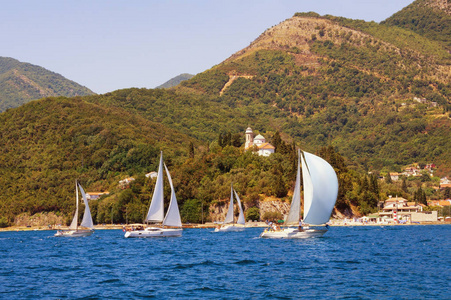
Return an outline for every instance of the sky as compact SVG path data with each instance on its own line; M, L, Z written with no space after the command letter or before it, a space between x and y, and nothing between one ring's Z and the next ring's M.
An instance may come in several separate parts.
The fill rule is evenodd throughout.
M182 73L197 74L213 67L248 45L267 29L291 17L297 12L312 12L368 21L381 22L414 1L412 0L189 0L168 1L159 0L0 0L0 56L9 57L43 67L87 87L96 93L105 93L119 89L132 87L153 88Z

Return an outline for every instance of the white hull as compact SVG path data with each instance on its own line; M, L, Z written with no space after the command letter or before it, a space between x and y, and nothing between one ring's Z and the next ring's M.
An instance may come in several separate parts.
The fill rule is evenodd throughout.
M261 233L260 237L263 238L286 239L298 239L311 238L320 237L326 233L328 229L305 229L301 231L300 231L296 228L287 228L281 230L275 231L266 229L265 231Z
M58 230L56 234L53 236L58 237L84 237L92 235L94 231L92 230Z
M182 233L183 229L160 228L156 227L150 227L143 230L141 230L127 231L124 236L126 238L141 238L162 237L178 237L182 236Z
M241 226L229 225L225 225L218 228L217 228L213 231L216 232L237 232L244 231L245 228Z

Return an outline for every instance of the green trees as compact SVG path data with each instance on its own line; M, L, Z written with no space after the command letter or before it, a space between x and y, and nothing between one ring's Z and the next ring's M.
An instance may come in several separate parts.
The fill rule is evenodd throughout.
M6 217L0 217L0 228L4 228L9 226L9 223Z
M201 223L202 219L202 213L201 209L202 209L201 203L199 200L195 199L189 199L184 202L184 203L180 211L182 222L187 223Z
M443 194L445 199L451 199L451 189L450 187L446 187L444 190L444 193Z
M417 190L414 194L413 198L415 202L420 203L425 205L429 205L427 203L426 194L424 190L420 187L419 186Z
M447 49L451 49L451 17L445 12L427 5L426 1L415 1L415 2L395 14L381 23L406 28L431 39L441 42L449 48Z
M246 221L259 221L260 219L260 213L258 208L256 207L250 207L245 213L245 217Z

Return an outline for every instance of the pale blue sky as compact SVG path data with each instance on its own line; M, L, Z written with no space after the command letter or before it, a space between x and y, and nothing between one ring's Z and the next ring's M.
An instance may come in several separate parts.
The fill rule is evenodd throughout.
M39 0L0 0L0 56L10 57L37 65L58 73L87 87L97 93L103 93L123 88L136 87L153 88L182 73L196 74L212 67L248 45L264 31L299 12L313 11L322 15L327 14L355 19L380 22L414 1L412 0L230 0L225 1L207 0L164 1L160 0Z

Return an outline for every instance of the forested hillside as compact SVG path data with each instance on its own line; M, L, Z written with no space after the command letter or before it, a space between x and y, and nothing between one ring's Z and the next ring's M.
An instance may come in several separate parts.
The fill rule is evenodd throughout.
M396 26L408 29L428 38L442 43L451 52L451 4L449 0L416 0L415 2L403 9L386 20L381 23Z
M147 172L155 171L160 149L164 151L165 159L172 174L183 221L200 222L201 208L208 216L209 206L227 199L232 182L249 211L258 211L259 202L269 197L289 202L293 186L297 147L318 154L333 164L339 178L340 189L336 208L344 214L367 213L375 210L379 201L393 194L424 203L426 197L437 198L444 196L431 187L438 180L426 174L419 180L404 179L401 184L377 180L391 172L400 172L406 165L433 163L437 166L435 174L439 176L451 175L451 160L448 155L451 144L451 56L443 42L401 27L308 13L297 13L291 18L267 30L246 48L234 54L224 62L170 89L124 89L105 94L71 98L51 98L33 102L0 115L0 184L8 192L0 194L0 212L10 220L19 212L59 211L67 215L73 208L73 182L77 177L88 191L109 191L110 195L92 204L93 216L97 222L141 221L149 204L154 182L143 175ZM276 146L276 153L266 159L243 150L244 132L249 125ZM118 181L128 176L136 178L128 188L119 187Z
M92 189L108 190L112 182L117 187L117 181L123 179L128 175L154 170L161 150L165 151L168 156L166 163L171 166L171 158L179 155L179 145L190 142L189 138L159 124L149 121L118 108L106 108L87 103L79 98L48 98L42 100L34 101L18 108L0 114L0 186L2 191L0 195L0 213L9 217L22 212L35 213L45 211L60 211L67 214L73 210L74 181L78 179L83 185Z
M32 100L38 99L51 96L65 96L69 97L89 95L94 93L88 89L74 82L69 80L58 74L47 70L41 67L27 63L23 63L11 58L5 57L0 57L0 113L9 108L17 107Z

